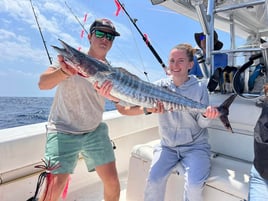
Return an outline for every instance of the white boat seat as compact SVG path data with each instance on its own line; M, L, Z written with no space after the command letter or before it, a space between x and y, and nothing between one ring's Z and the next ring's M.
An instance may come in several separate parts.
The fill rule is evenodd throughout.
M233 200L240 200L247 199L248 189L249 173L252 163L244 161L235 158L222 155L218 155L214 153L212 156L212 166L211 173L206 184L205 190L204 192L206 201L214 200L221 201L230 199ZM145 144L135 145L131 153L129 172L128 179L127 196L126 194L127 201L134 201L143 200L143 195L145 184L153 154L154 147L160 140L155 140ZM183 179L183 169L179 164L174 170L169 179L167 186L166 197L166 201L182 200L184 180ZM179 176L177 173L178 170Z

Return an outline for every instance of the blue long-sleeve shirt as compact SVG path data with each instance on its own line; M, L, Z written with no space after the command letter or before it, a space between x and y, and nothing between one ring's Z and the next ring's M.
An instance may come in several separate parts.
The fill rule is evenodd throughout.
M224 53L219 53L214 55L214 70L220 67L223 68L227 66L228 64L228 55ZM194 65L190 71L189 74L192 74L197 76L198 77L203 77L199 64L196 57L194 57Z

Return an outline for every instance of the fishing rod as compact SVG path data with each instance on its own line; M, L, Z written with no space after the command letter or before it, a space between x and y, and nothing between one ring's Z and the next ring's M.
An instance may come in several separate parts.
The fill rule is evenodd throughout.
M88 32L78 18L73 12L72 10L68 5L66 1L65 2L66 7L70 10L70 11L80 25L86 33L88 36Z
M50 56L47 48L46 43L43 36L39 23L32 3L32 0L30 0L31 5L33 13L34 13L35 20L37 24L39 30L42 40L44 46L49 60L50 64L52 64L52 60Z
M136 23L137 20L132 18L131 17L126 10L123 4L118 0L116 1L118 2L120 6L126 14L134 26L142 37L143 40L151 51L161 65L164 69L167 74L168 74L168 71L166 66L159 55L158 54L147 38L146 36L145 38L145 34L143 34L139 28Z

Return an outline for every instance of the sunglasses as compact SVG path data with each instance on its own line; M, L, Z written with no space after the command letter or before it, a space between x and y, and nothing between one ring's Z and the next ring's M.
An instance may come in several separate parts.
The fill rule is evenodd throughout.
M98 30L95 30L95 35L97 38L101 38L106 37L107 40L112 41L114 40L115 36L113 34Z
M206 38L206 36L204 35L200 35L199 37L200 41L207 39Z

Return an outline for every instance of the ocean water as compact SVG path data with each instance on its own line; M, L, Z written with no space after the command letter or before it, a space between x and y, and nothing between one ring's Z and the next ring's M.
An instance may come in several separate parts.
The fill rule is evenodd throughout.
M47 121L50 109L53 99L52 97L0 97L0 129L10 128L20 126L32 124L37 123L45 122ZM105 111L115 110L114 104L110 101L106 101Z

